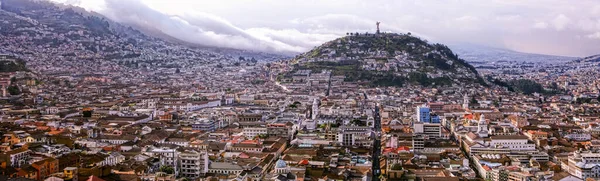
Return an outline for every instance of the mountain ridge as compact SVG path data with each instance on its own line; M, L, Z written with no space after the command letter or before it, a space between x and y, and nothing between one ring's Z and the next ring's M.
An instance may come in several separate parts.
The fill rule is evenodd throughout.
M594 55L582 58L581 61L586 62L600 62L600 54L596 55Z

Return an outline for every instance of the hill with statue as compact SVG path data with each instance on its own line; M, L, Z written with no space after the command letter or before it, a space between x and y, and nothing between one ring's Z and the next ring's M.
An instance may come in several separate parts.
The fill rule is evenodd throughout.
M440 86L460 84L485 84L484 80L479 76L475 68L450 50L447 46L442 44L432 43L410 34L382 33L371 34L367 33L348 33L347 36L330 41L307 52L299 55L286 63L293 67L291 71L281 74L279 78L288 77L298 71L305 70L311 70L311 72L317 72L325 70L331 71L333 76L345 76L344 81L357 82L373 86L401 86L407 84L413 84L427 86Z

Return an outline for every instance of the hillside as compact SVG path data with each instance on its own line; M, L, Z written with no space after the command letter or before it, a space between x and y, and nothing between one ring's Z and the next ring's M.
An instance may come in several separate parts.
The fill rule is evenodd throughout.
M600 55L596 55L592 56L586 57L580 60L580 61L585 62L600 62Z
M166 40L143 33L136 29L110 20L96 13L88 12L81 8L54 4L48 1L28 0L2 0L0 10L0 54L10 55L24 59L30 68L54 71L53 66L75 66L85 70L82 64L91 71L97 71L96 67L109 67L105 65L100 66L101 62L106 62L111 65L126 66L130 68L135 68L152 66L165 68L182 67L184 63L189 65L202 64L215 64L225 60L233 60L241 56L255 58L259 60L275 60L281 58L282 56L250 51L191 46L187 44ZM174 59L183 61L178 63L173 61Z
M331 70L334 76L341 75L345 76L345 81L356 82L366 82L371 86L401 86L407 83L426 86L433 86L476 83L486 84L472 65L461 59L446 46L441 44L430 44L426 41L409 34L399 34L385 33L383 34L354 34L331 41L301 55L290 61L294 68L284 76L288 76L299 70L310 70L314 71Z

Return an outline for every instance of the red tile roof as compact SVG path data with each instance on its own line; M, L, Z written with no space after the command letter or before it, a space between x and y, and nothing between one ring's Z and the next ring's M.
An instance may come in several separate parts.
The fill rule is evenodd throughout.
M93 175L86 181L106 181L102 179L97 177L98 176L93 176Z

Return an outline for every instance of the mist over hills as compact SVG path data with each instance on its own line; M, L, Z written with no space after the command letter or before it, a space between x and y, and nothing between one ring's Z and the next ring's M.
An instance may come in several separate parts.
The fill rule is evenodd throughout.
M488 63L491 62L524 62L547 63L562 63L578 59L577 57L556 56L550 55L535 54L519 52L505 49L489 47L485 46L470 44L450 44L449 46L463 59L471 63L484 62Z

